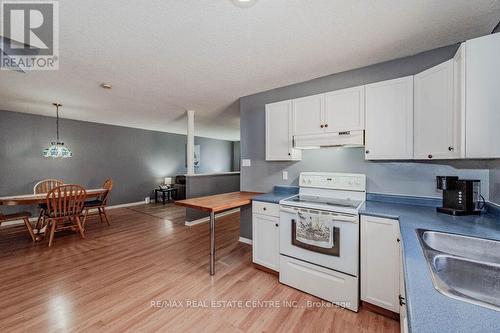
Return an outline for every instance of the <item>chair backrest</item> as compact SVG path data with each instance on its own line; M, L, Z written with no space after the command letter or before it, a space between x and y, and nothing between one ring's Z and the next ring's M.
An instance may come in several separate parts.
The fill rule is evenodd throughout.
M76 216L81 214L83 209L86 198L86 190L82 187L78 185L61 185L49 191L46 198L47 212L50 216L55 218L69 216Z
M107 190L101 197L100 200L102 200L103 204L106 205L109 197L109 195L113 187L113 183L114 184L112 179L107 179L101 187Z
M45 179L35 184L34 189L34 194L38 194L47 193L54 188L63 185L64 183L63 181L55 179Z

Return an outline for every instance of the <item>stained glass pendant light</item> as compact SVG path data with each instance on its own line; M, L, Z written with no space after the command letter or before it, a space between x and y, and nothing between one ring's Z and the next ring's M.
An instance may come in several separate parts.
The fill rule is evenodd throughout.
M51 145L42 152L44 157L56 159L61 158L67 158L72 157L72 151L68 148L64 146L64 143L59 140L59 108L63 106L58 103L52 103L56 108L56 142L52 142Z

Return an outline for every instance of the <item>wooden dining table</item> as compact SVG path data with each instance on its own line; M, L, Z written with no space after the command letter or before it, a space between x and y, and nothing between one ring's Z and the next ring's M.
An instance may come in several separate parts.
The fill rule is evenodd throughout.
M41 204L46 202L47 193L42 193L40 194L33 194L17 195L0 197L0 205L12 206L19 205L36 205ZM95 189L86 189L86 195L87 199L98 197L105 193L107 190L103 188L99 188Z
M200 210L210 213L210 275L215 275L215 214L247 205L251 204L253 197L263 193L251 192L239 192L233 192L215 195L200 197L177 201L174 202L177 205Z

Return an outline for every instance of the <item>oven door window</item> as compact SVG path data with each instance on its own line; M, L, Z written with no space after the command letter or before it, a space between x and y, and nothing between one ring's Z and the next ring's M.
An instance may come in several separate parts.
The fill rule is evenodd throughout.
M331 216L315 214L306 214L299 212L296 218L292 219L291 238L293 245L304 249L319 253L335 256L340 256L340 229L333 226L333 222Z

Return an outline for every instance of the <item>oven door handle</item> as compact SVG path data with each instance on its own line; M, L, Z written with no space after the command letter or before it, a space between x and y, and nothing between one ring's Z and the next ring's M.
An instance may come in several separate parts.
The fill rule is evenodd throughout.
M327 215L331 217L335 221L339 222L343 222L358 223L358 219L359 219L357 215L349 216L340 214L332 213L328 213L326 214L316 214L319 215ZM283 212L295 214L299 213L299 209L294 209L282 206L280 209Z

